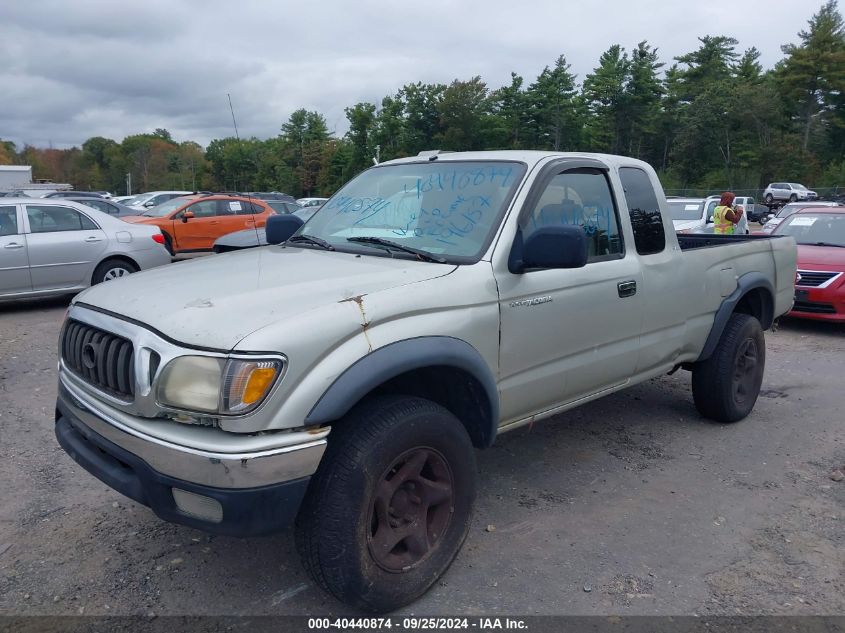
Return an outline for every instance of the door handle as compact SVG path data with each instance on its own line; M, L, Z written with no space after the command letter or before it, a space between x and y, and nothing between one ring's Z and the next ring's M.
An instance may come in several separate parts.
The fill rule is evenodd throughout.
M84 240L86 241L84 242L90 243L94 243L102 241L103 238L98 237L94 236L90 236Z
M9 243L4 246L4 248L9 249L19 249L24 247L24 245L23 244L13 243Z
M620 298L624 298L632 296L636 294L637 289L637 285L635 280L630 280L626 281L617 283L618 295Z
M211 221L210 224L213 225L219 224L219 221Z

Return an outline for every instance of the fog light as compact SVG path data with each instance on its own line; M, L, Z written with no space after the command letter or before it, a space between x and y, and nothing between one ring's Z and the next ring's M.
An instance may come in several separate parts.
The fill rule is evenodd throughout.
M172 488L172 494L177 507L181 513L196 518L214 523L220 523L223 518L223 509L221 504L213 498L176 488Z

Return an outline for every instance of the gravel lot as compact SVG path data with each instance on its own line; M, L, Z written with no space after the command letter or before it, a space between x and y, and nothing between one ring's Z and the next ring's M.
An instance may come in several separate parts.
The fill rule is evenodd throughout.
M702 421L694 410L686 371L658 379L545 422L501 436L492 449L479 453L479 498L472 531L459 557L439 584L404 613L429 614L845 614L845 483L829 479L830 472L845 463L842 377L845 373L845 327L783 320L777 333L767 333L768 365L762 393L752 417L728 427ZM289 534L246 540L209 536L193 529L161 523L149 510L119 495L77 467L58 447L53 434L57 336L67 299L0 305L0 614L348 614L348 610L313 586L301 568Z

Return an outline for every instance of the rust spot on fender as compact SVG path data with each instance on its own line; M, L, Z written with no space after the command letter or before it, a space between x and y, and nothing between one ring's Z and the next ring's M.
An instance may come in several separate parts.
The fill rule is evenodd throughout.
M353 302L357 305L361 315L362 323L362 332L366 340L368 347L368 353L372 352L373 348L371 340L369 338L367 331L370 323L367 319L363 300L365 295L359 295L339 301L339 303L349 302Z

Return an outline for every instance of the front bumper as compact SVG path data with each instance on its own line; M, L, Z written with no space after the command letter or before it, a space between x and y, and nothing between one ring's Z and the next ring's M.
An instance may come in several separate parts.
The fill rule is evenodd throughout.
M212 533L236 536L253 536L281 531L293 522L307 489L311 474L316 470L325 447L325 439L269 451L233 454L209 453L169 443L119 427L104 419L60 384L56 415L56 435L60 445L80 466L115 490L140 503L148 506L163 520L190 526Z
M787 315L791 317L822 321L845 322L845 285L838 280L835 286L827 288L796 286L795 299L792 310Z

